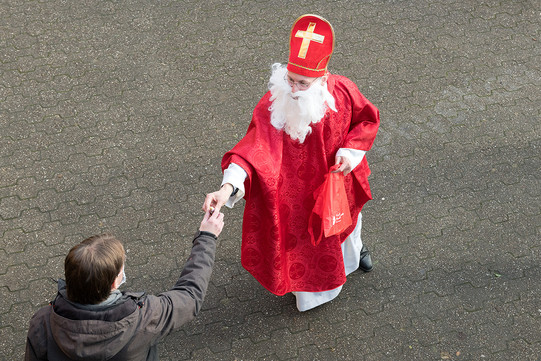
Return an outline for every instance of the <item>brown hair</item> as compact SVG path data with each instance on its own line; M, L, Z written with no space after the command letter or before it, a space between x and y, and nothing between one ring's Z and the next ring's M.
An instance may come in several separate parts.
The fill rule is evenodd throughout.
M71 248L65 259L65 272L67 296L69 300L82 304L96 304L101 302L108 298L110 294L112 284L120 272L125 261L125 252L122 243L110 234L94 235L86 239L79 244Z

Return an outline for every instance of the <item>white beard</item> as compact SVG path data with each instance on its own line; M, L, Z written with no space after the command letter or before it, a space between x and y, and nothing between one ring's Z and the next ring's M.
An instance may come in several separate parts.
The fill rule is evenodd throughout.
M271 124L278 130L283 130L294 140L298 140L301 144L312 131L311 124L317 124L324 116L328 108L336 112L335 103L335 99L328 90L326 84L322 84L320 77L306 90L293 93L291 87L286 80L287 70L286 66L276 62L272 67L272 74L269 83L269 89L271 93L270 101L273 102L269 108L271 115Z

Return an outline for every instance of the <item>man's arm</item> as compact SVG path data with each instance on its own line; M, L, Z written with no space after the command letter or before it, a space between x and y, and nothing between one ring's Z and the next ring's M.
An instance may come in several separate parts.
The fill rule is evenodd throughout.
M335 157L335 164L340 164L340 167L334 172L342 172L346 175L353 170L360 164L364 157L366 152L370 149L375 139L379 126L380 121L378 109L363 96L355 84L350 80L344 77L339 77L338 87L343 94L348 94L343 98L351 104L351 121L349 125L349 131Z
M217 238L223 226L223 213L217 212L211 215L207 212L202 222L200 230L194 239L190 256L186 262L179 278L172 289L157 296L148 296L145 303L141 309L144 324L145 332L154 333L153 344L157 343L162 337L166 336L169 332L194 319L200 310L208 287L214 263Z
M351 103L351 122L349 132L340 148L347 148L368 151L372 146L376 136L380 123L379 110L368 100L361 93L356 85L350 79L343 78L342 90L346 92Z

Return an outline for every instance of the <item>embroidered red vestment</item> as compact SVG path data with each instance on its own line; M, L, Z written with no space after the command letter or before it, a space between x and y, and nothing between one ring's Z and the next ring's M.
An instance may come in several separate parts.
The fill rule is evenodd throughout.
M327 87L335 99L337 112L329 110L320 122L312 126L312 131L302 144L292 139L284 131L278 130L270 123L270 91L263 97L254 110L252 119L246 134L233 149L225 154L222 161L222 168L226 169L230 163L236 163L248 173L245 183L245 208L243 221L241 255L242 265L270 292L279 295L294 291L317 292L331 290L346 282L341 244L353 230L359 213L363 205L372 198L367 178L370 173L366 158L344 179L353 223L343 234L323 239L318 246L312 246L307 229L309 217L315 202L313 193L323 181L324 176L335 162L335 155L339 148L350 148L368 151L373 144L379 125L379 111L359 91L356 85L347 78L330 74Z

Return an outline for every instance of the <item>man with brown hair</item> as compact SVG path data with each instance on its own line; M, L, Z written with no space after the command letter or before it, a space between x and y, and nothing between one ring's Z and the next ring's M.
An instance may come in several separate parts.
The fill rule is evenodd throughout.
M71 249L65 259L66 292L69 300L81 304L97 304L102 302L108 297L120 292L118 288L122 282L124 275L125 252L122 243L113 236L108 234L91 236Z
M217 237L224 226L223 213L210 211L205 214L198 233L194 239L191 253L178 280L172 289L156 296L146 295L142 292L122 292L117 289L125 280L124 266L125 252L122 243L110 234L91 236L71 249L65 259L65 281L59 279L57 296L51 304L39 310L31 319L27 339L25 360L158 360L157 343L173 330L193 319L199 312L208 286L214 261Z

